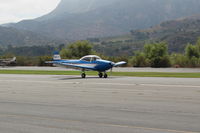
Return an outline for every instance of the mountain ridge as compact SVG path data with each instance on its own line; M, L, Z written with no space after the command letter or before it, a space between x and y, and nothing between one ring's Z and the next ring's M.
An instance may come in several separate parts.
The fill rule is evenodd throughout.
M157 0L122 0L124 1L116 0L109 0L110 3L106 3L106 0L101 1L97 0L90 0L82 1L82 4L78 3L82 0L76 0L73 2L71 2L75 0L62 0L56 9L49 14L39 18L31 20L22 21L18 23L13 25L14 28L32 31L38 33L47 34L48 36L66 40L80 40L88 38L96 37L100 37L113 36L122 34L126 33L132 29L143 29L160 23L164 21L192 15L200 12L200 0L167 0L163 1ZM93 3L89 8L85 9L91 1Z

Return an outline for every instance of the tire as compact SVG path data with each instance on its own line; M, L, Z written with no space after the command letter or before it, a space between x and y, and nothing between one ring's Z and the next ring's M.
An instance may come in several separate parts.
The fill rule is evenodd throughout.
M104 78L108 78L108 75L106 74L104 74Z
M101 78L103 77L103 73L100 73L98 74L100 79Z
M86 74L84 73L82 73L81 77L84 78L86 78Z

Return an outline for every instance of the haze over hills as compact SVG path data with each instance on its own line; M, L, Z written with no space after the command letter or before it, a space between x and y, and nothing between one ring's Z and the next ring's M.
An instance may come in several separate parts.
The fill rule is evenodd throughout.
M116 56L119 55L132 55L134 50L136 51L142 49L145 43L163 42L167 42L169 48L169 52L183 52L185 48L185 47L188 43L195 44L197 40L200 36L200 14L198 15L191 16L189 17L181 18L174 20L162 22L161 24L154 26L153 27L141 30L132 30L130 34L127 34L120 36L105 38L103 38L95 42L95 48L97 51L106 55ZM109 52L111 51L116 51L114 52Z
M62 41L52 39L48 37L44 36L40 34L29 31L14 29L16 28L2 27L0 25L0 46L2 47L6 47L10 45L15 46L29 46L38 45L36 46L45 45L51 45L60 44L61 42Z
M184 49L186 44L189 43L195 44L197 40L200 36L200 14L198 15L196 15L188 17L178 19L169 21L166 21L158 25L151 28L144 30L142 30L136 31L136 37L133 32L133 35L136 39L138 34L143 34L148 40L163 41L168 42L170 50L171 51L178 52L182 52Z
M182 17L189 16L200 13L200 0L122 0L71 0L62 0L56 9L49 14L39 18L32 20L25 20L13 25L12 26L18 29L28 30L48 36L65 40L79 40L89 38L98 37L102 37L120 35L128 32L132 29L143 29L160 23L167 20L178 19L176 18Z
M76 14L88 12L99 8L102 7L109 5L116 1L117 0L103 0L99 1L91 0L62 0L56 9L54 10L50 13L37 19L38 20L45 20L49 19L54 18L54 19L65 14Z
M25 46L42 45L61 44L69 41L87 39L94 41L95 44L94 49L102 54L114 56L119 55L132 55L134 50L140 50L146 42L165 41L169 43L169 48L170 52L182 52L187 43L194 43L200 35L200 0L122 0L100 0L62 0L58 7L50 13L46 15L33 20L25 20L18 23L14 23L3 25L4 27L0 27L0 45L6 46L10 45L17 46ZM109 52L114 51L116 52Z

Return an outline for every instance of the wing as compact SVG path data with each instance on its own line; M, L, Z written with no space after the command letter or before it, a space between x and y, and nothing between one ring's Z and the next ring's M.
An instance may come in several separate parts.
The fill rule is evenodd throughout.
M126 64L126 62L122 61L121 62L115 63L114 67L120 66Z
M51 61L53 62L48 62L51 63L52 63L56 65L63 66L69 68L77 69L81 70L85 69L83 70L97 70L95 68L96 64L74 64L62 62Z

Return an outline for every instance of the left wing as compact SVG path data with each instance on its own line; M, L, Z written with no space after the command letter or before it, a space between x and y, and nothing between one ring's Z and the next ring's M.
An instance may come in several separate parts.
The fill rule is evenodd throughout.
M52 63L58 65L67 67L77 69L83 70L81 69L90 70L95 70L95 68L96 64L74 64L62 62L58 62L54 61L50 63Z

